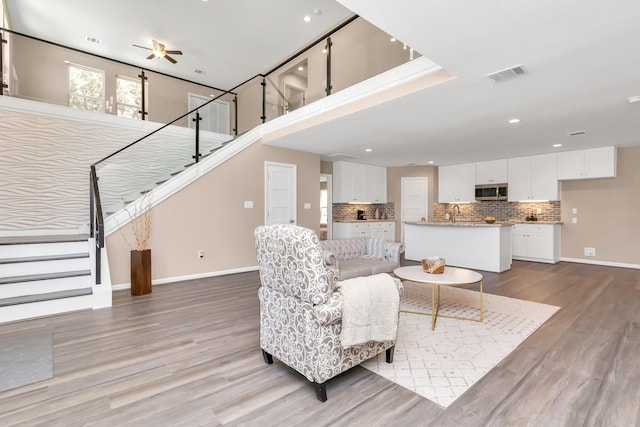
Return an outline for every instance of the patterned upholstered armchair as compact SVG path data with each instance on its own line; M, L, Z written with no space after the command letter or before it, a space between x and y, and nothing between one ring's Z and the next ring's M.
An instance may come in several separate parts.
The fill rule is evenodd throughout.
M342 294L335 290L336 269L325 266L317 235L313 230L293 225L259 226L255 231L256 246L261 284L259 289L260 311L260 344L265 362L271 365L274 356L303 375L314 384L317 398L321 401L326 401L326 381L346 370L386 350L386 361L392 363L395 341L376 342L370 341L365 344L343 348L339 339L342 325ZM402 284L395 278L398 291L402 292Z
M274 357L299 372L314 383L317 399L323 402L327 400L326 381L354 366L386 350L387 362L392 363L395 340L380 342L370 341L365 344L343 348L340 342L340 333L342 325L342 294L335 290L336 270L325 266L316 233L312 230L294 225L271 225L259 227L255 230L256 248L260 272L261 287L258 292L260 300L260 344L265 362L271 364ZM400 280L387 278L398 286L398 292L403 291Z

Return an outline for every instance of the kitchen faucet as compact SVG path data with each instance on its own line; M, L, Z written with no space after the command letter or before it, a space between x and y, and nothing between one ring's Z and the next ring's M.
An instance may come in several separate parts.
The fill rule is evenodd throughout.
M455 204L452 208L452 210L450 214L450 218L452 223L455 223L456 211L456 207L458 216L460 213L460 208L458 204Z

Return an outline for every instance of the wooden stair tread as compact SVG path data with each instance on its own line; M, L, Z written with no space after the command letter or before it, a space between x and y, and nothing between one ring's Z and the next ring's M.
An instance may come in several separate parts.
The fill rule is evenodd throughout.
M29 295L0 299L0 307L8 306L53 300L65 298L71 298L81 296L92 295L92 287L86 287L88 288L75 289L41 294Z
M85 253L65 254L34 256L28 257L7 258L0 259L0 265L3 264L26 263L29 262L50 261L63 260L75 259L88 258L90 253Z
M19 276L5 277L0 277L0 285L14 283L28 282L33 281L54 279L75 277L80 276L91 276L91 270L76 270L78 271L73 271L50 273L46 273L26 275Z

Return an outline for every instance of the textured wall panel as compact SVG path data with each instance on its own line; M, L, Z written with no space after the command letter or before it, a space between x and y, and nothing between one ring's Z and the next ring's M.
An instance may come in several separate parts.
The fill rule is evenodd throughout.
M83 231L89 224L89 168L91 164L150 132L139 127L131 127L130 122L118 120L121 126L17 112L0 109L0 234L8 235L37 230ZM194 133L190 129L170 127L99 166L100 188L105 215L121 208L123 198L129 201L139 198L142 191L156 187L156 182L167 179L193 161L194 149ZM203 156L230 136L213 134L200 136ZM70 110L60 106L59 116Z

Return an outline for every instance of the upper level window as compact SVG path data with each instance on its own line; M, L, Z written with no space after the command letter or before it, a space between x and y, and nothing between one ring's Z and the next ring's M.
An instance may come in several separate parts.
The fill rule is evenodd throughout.
M116 108L118 116L140 119L140 112L142 108L142 88L140 80L124 76L117 76L116 81Z
M96 112L104 112L105 82L105 75L104 71L69 63L68 65L69 79L69 107Z

